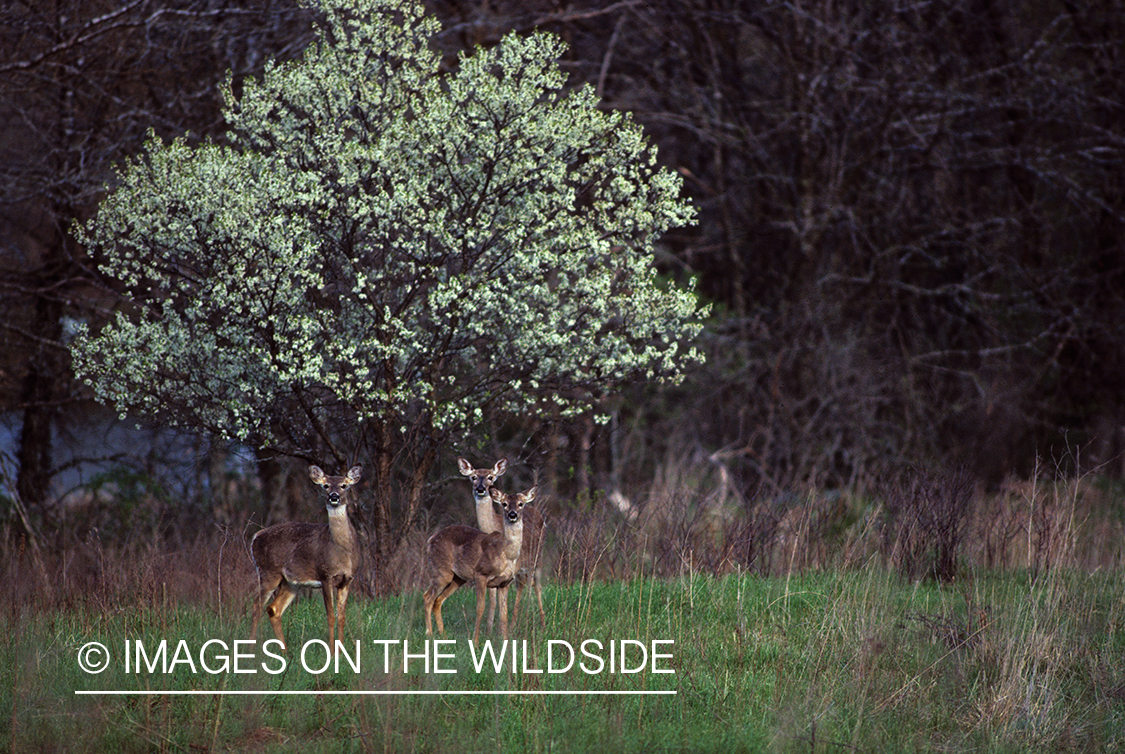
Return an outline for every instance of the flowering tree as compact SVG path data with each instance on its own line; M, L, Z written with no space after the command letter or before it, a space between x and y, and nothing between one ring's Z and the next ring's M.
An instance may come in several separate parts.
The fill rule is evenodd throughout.
M396 0L322 0L318 37L300 61L269 66L261 79L224 91L228 135L223 143L151 139L141 156L123 167L97 215L78 232L108 274L122 281L133 304L98 331L82 331L72 345L76 368L104 402L310 461L330 455L341 465L367 451L375 458L377 528L387 553L392 478L404 450L414 459L401 529L411 525L438 442L478 426L485 414L547 410L568 415L589 410L590 393L631 380L673 378L699 355L685 344L698 332L698 303L692 292L660 283L652 267L652 243L664 230L693 220L676 175L659 167L638 126L621 113L600 111L589 86L567 92L556 64L563 45L551 35L508 36L497 47L463 56L450 74L427 44L439 25L415 2Z

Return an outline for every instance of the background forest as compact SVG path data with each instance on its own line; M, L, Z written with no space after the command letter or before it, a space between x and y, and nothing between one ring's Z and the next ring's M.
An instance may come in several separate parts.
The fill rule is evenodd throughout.
M1046 475L1098 480L1088 496L1060 486L1050 499L1104 508L1125 467L1125 6L1120 1L991 3L978 0L777 3L716 0L560 2L430 2L449 66L463 49L494 45L509 31L554 31L569 45L561 64L573 84L591 83L606 107L628 111L659 149L660 162L681 175L700 221L662 237L656 264L669 281L692 278L713 310L698 343L708 358L674 388L636 384L572 420L543 415L482 426L475 441L439 451L420 502L426 520L377 544L380 562L406 563L433 524L465 518L467 492L454 467L459 454L481 464L508 456L512 488L538 480L552 515L559 577L652 570L758 568L841 562L864 540L910 572L950 576L968 541L983 561L1004 564L1016 539L1028 564L1050 549L1054 523L1023 480ZM93 214L117 163L138 152L147 133L222 140L219 85L260 75L266 60L298 58L311 38L311 12L285 0L17 0L0 7L0 389L7 442L1 451L9 568L34 562L43 581L54 568L80 583L106 584L105 548L190 551L274 521L321 516L306 487L304 463L177 433L120 431L70 370L67 342L77 322L98 323L121 304L115 281L103 279L70 230ZM1090 554L1090 565L1120 558L1117 548ZM606 527L631 538L608 547Z

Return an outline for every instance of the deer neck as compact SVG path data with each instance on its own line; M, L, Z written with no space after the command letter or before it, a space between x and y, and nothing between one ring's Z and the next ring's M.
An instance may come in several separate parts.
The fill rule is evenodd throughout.
M328 518L328 527L331 540L338 544L348 546L352 544L353 537L351 524L348 518L346 505L333 506L327 506Z
M507 559L511 561L517 560L521 552L523 533L523 520L522 515L515 524L504 524L504 554Z
M495 512L493 501L489 493L478 497L474 491L475 510L477 519L478 528L486 533L490 533L503 530L503 525L500 516Z

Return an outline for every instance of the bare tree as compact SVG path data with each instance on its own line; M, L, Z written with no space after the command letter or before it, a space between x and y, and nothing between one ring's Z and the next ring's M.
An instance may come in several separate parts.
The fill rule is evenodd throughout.
M1125 237L1123 19L1119 3L996 5L975 0L775 3L727 0L659 1L556 8L547 3L458 4L462 30L483 44L500 24L557 26L572 45L570 68L578 79L594 82L610 105L632 111L659 143L661 159L683 172L702 212L698 235L670 239L669 272L685 267L702 272L702 288L727 308L711 330L709 365L689 392L693 432L711 445L740 449L738 467L746 487L856 483L882 466L926 459L968 457L977 473L996 479L1060 437L1059 428L1082 426L1102 411L1123 415L1114 386L1125 376L1121 237Z
M0 388L5 410L21 415L17 488L24 501L38 506L46 499L55 467L52 461L53 428L81 396L71 377L65 343L68 318L84 317L110 304L114 293L100 282L69 232L73 222L86 218L106 183L112 180L112 165L138 150L146 132L209 134L219 121L218 85L229 70L236 80L260 69L266 58L295 56L307 41L308 13L287 0L247 3L230 0L60 0L18 1L0 6L0 277L0 323L6 345Z

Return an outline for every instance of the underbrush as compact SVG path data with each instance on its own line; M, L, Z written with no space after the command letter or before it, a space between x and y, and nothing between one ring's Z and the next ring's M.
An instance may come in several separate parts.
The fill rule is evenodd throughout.
M548 624L542 628L532 610L512 629L519 661L477 668L469 642L475 603L467 589L447 602L444 659L425 643L419 594L352 601L346 647L359 666L317 672L323 663L324 613L317 595L300 600L285 616L290 648L283 670L259 648L242 645L241 673L224 664L250 627L246 600L226 595L221 604L168 598L118 606L97 602L9 612L0 676L9 725L0 747L21 751L260 750L278 748L306 751L839 751L1111 751L1125 748L1124 581L1117 573L967 571L953 584L907 581L878 564L849 571L794 574L788 577L687 575L549 585L545 590ZM90 642L102 642L112 656L108 669L95 675L79 669L80 650ZM123 654L140 641L146 653L126 671ZM140 691L131 695L75 695L75 691ZM167 645L162 662L155 658L162 639ZM576 660L567 667L566 645Z
M468 588L445 603L448 645L427 644L423 629L420 556L427 532L414 532L383 573L360 578L348 608L348 632L338 669L328 664L321 597L306 595L284 617L289 653L247 644L254 577L242 529L218 527L163 540L157 533L122 544L102 541L98 530L28 538L8 533L0 541L3 619L7 637L0 660L0 749L18 751L259 751L674 751L1125 751L1125 571L1120 568L1125 537L1121 490L1111 482L1087 478L1014 482L985 494L955 475L929 474L855 493L816 490L745 501L714 466L672 463L657 476L645 497L553 513L546 552L545 627L532 609L523 609L501 662L485 662L468 643L476 611ZM91 641L103 645L111 660L103 672L89 673L78 665Z

